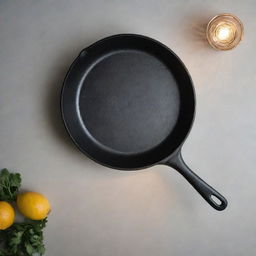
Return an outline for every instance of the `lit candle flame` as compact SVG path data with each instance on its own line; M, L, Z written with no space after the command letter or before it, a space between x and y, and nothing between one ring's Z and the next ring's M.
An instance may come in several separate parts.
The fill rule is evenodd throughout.
M230 39L232 36L233 32L231 27L229 26L224 25L222 26L221 26L217 29L216 34L219 40L225 41Z

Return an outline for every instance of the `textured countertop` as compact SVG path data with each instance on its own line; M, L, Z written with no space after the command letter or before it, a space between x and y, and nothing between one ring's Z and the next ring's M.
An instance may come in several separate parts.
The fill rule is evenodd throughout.
M167 0L150 1L86 0L45 0L41 1L27 0L1 1L0 6L0 168L6 167L14 171L20 171L23 178L23 188L44 193L52 203L52 210L45 233L47 251L45 256L117 256L170 256L204 255L211 256L231 256L252 255L256 253L255 193L256 175L255 163L256 149L256 59L255 53L256 31L255 1ZM219 212L212 209L176 171L164 166L156 166L139 172L123 172L109 169L94 163L77 150L66 133L61 121L59 110L59 97L63 79L69 66L80 50L99 39L116 33L139 33L155 38L170 47L184 62L191 74L195 85L197 100L197 112L194 126L183 148L183 156L189 166L228 199L229 205L225 211ZM210 49L202 39L204 24L214 15L223 12L235 13L243 22L245 27L245 36L240 46L231 51L219 52Z

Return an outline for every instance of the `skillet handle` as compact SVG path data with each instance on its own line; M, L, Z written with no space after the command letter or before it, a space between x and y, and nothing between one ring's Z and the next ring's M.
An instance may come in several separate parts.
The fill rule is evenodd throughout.
M199 193L212 207L219 211L220 211L224 210L227 206L227 200L218 192L205 182L198 176L187 166L182 157L180 150L171 158L165 164L175 169L182 175L186 178L186 179Z

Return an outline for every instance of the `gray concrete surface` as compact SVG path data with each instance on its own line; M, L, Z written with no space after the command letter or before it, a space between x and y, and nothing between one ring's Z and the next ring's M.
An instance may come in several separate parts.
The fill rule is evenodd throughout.
M256 153L256 59L255 55L256 31L255 1L201 0L142 0L138 1L98 0L62 0L0 0L0 168L5 167L22 172L24 189L43 192L52 202L52 209L45 235L48 256L114 256L118 255L127 256L185 256L189 255L228 256L255 255L256 251L255 189L256 179L255 159ZM227 197L229 205L225 211L217 212L207 205L204 201L178 173L168 167L160 166L137 172L121 172L105 168L92 162L76 149L66 134L59 115L59 95L63 79L69 65L82 48L106 36L123 32L143 34L160 40L177 53L185 63L194 80L197 97L197 113L194 126L183 150L184 159L198 174ZM212 16L222 12L234 13L243 21L245 28L245 38L238 48L228 52L217 52L208 47L202 38L204 25Z

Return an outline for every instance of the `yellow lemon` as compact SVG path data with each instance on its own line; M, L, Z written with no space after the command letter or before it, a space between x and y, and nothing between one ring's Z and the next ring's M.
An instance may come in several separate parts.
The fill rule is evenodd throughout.
M13 208L10 204L4 201L0 201L0 230L2 230L6 229L12 225L14 221L15 215L14 209Z
M33 220L41 220L47 217L47 216L50 211L50 204L47 198L43 195L39 193L33 192L27 192L19 194L18 193L17 200L17 206L20 212L26 217Z

